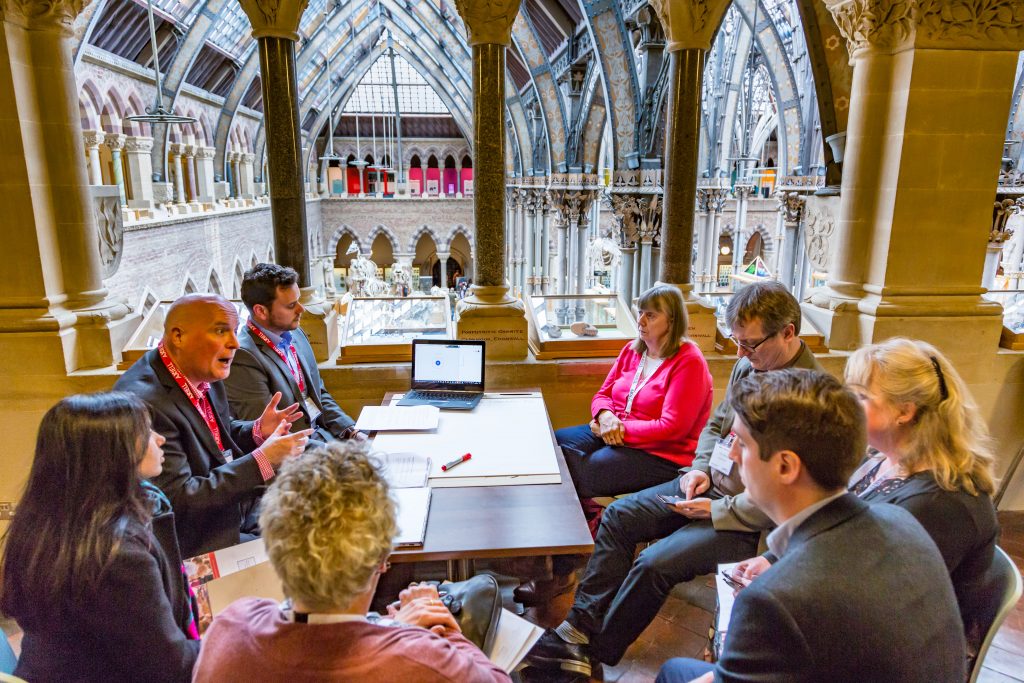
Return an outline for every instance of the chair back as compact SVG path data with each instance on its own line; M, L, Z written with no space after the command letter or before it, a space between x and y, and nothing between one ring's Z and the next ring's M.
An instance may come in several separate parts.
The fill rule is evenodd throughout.
M996 634L1003 622L1019 600L1024 590L1024 582L1019 571L1011 559L1000 547L996 546L990 571L993 602L991 612L992 618L987 627L970 675L969 683L975 683L980 675L986 655Z
M17 663L17 658L4 632L0 630L0 681L6 680L1 677L6 674L12 674Z

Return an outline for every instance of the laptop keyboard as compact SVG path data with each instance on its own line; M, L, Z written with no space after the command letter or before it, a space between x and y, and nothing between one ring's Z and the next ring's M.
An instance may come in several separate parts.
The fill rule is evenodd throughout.
M407 397L420 400L455 400L466 399L468 395L458 392L413 390L407 394Z

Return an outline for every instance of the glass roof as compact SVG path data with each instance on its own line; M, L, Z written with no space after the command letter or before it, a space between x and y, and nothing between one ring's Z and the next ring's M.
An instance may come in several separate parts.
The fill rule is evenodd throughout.
M185 21L193 8L198 9L199 3L195 0L152 0L154 9L174 19L177 23L185 25L190 25L193 20ZM141 5L145 8L146 2L142 0Z
M382 55L370 68L353 91L343 111L345 113L393 113L395 109L390 62L388 55ZM395 74L398 87L398 103L402 114L449 114L449 110L435 91L416 70L413 66L400 55L395 55Z
M214 22L209 41L217 47L230 55L239 61L251 38L251 24L238 2L226 2L219 16L219 21Z

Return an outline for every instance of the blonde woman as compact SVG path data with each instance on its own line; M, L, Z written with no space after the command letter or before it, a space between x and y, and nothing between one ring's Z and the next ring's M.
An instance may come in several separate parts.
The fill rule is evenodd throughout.
M911 512L936 543L949 570L965 626L969 650L974 651L983 634L972 613L992 561L998 528L992 497L993 487L993 457L986 427L962 379L942 353L928 343L898 337L857 350L846 363L846 380L859 398L864 409L870 455L850 479L850 490L869 503L891 503ZM741 564L742 578L752 578L769 566L762 557Z

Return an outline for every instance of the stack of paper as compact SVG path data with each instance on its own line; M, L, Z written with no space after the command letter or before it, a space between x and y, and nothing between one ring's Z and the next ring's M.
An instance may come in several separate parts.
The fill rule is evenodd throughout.
M365 406L362 410L355 426L359 431L415 431L434 430L438 426L440 411L436 406L427 405L417 406Z
M431 489L427 487L419 488L402 488L394 489L392 493L397 505L397 515L398 531L394 541L395 547L422 545L424 541L431 496Z
M488 656L491 661L505 671L510 674L527 654L543 633L544 629L520 617L507 609L502 609L493 645Z

